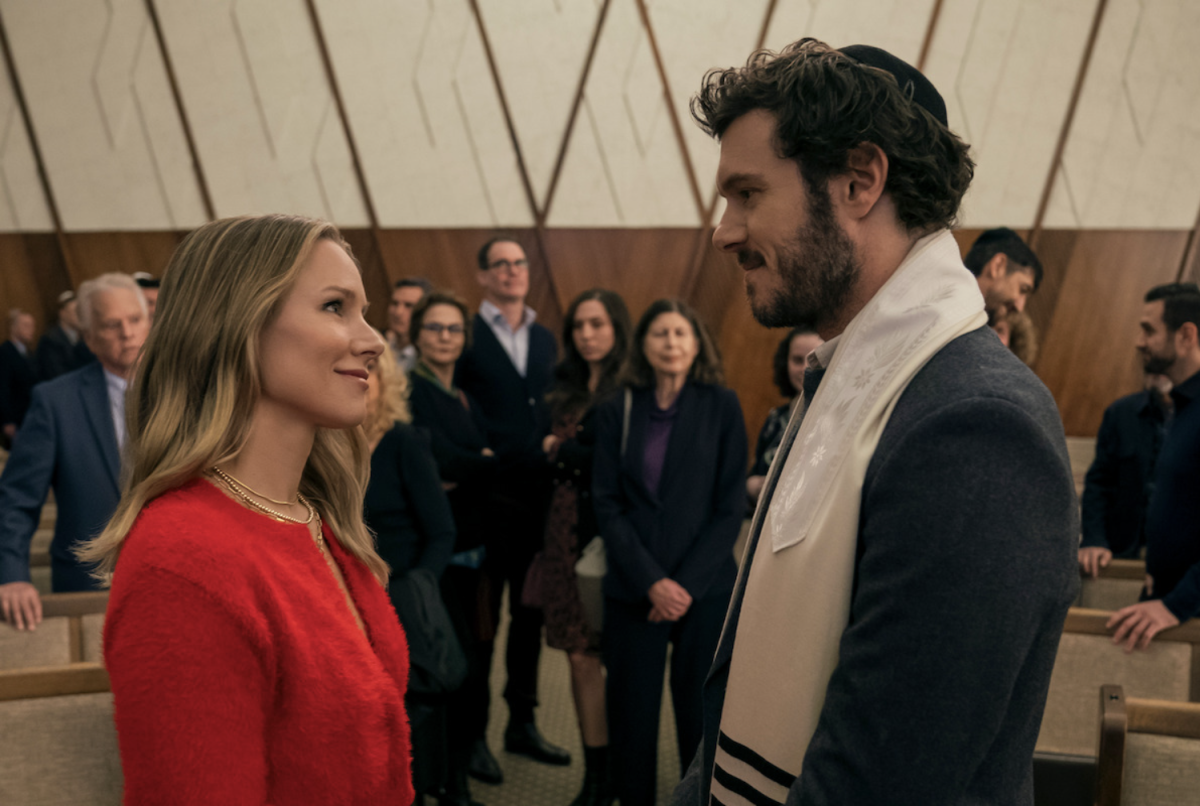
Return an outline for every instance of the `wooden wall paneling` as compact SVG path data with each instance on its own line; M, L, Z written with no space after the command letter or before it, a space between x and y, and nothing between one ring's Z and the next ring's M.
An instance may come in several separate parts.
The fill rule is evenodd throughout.
M1178 276L1179 281L1191 280L1195 281L1200 280L1200 210L1198 212L1195 224L1189 236L1187 247L1180 265Z
M362 270L362 281L370 306L368 310L367 318L371 325L382 331L387 329L388 316L387 310L391 294L392 281L383 260L377 228L339 228L350 247Z
M51 233L0 233L0 315L6 316L9 309L16 307L33 313L37 321L38 336L57 319L57 295L72 286L56 235ZM7 339L7 331L1 337Z
M1079 231L1076 237L1052 317L1044 332L1038 372L1056 398L1068 436L1095 436L1105 407L1116 398L1139 389L1141 369L1133 348L1144 292L1154 285L1174 281L1187 238L1186 231L1129 230L1125 231Z
M482 298L481 288L478 284L476 254L480 245L498 232L492 229L478 228L456 229L381 229L379 233L380 246L390 282L394 282L404 276L423 276L429 278L435 286L453 291L464 299L472 310L477 308ZM557 335L561 327L562 311L550 280L547 264L534 229L505 230L521 242L531 263L528 304L537 311L538 321Z
M544 234L547 256L555 276L561 308L564 312L578 294L590 288L601 287L616 291L622 295L635 322L650 303L659 298L681 296L683 280L688 270L695 230L679 228L647 229L555 229L547 229Z
M109 231L105 232L72 232L64 234L64 238L75 260L74 288L84 281L105 273L114 272L131 273L145 271L160 279L176 247L187 233L183 231L147 231L141 232Z
M1044 277L1041 285L1028 301L1026 311L1031 318L1040 347L1039 356L1044 349L1047 332L1056 310L1061 300L1071 305L1071 300L1062 296L1063 286L1080 231L1076 229L1043 229L1036 254L1043 263ZM1038 369L1036 361L1033 369Z

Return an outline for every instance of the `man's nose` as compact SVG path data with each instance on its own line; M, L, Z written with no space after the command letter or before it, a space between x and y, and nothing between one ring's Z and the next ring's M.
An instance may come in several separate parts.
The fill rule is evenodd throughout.
M725 212L713 233L712 242L716 249L727 252L736 250L745 240L745 232L744 227L731 212L727 207Z

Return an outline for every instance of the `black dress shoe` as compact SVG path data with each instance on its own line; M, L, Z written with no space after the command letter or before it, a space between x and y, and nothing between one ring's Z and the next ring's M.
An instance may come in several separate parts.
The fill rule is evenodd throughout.
M485 740L480 739L475 742L472 748L468 769L468 774L473 778L487 784L498 785L503 782L503 775L498 762L488 747Z
M504 736L505 751L526 756L536 761L550 765L565 766L570 764L570 755L566 750L550 743L541 735L533 722L515 724L511 722L506 729Z

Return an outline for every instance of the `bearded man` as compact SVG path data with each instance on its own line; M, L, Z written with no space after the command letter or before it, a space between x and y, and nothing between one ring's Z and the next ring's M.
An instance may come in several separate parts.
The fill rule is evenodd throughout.
M1200 498L1195 494L1200 482L1200 406L1193 401L1200 395L1200 295L1192 284L1169 284L1151 289L1146 295L1136 343L1146 372L1164 375L1170 380L1174 414L1154 468L1153 485L1145 519L1147 581L1139 603L1117 611L1107 624L1114 632L1114 642L1123 644L1127 650L1145 649L1158 632L1200 615Z
M827 341L809 357L802 405L797 406L764 486L719 648L704 690L704 740L673 800L677 804L1032 804L1032 758L1063 621L1079 585L1075 561L1079 533L1077 503L1060 419L1046 387L987 330L983 300L949 230L974 172L967 145L948 129L944 101L929 81L908 64L877 48L853 45L839 51L807 38L776 54L756 53L743 68L711 71L693 102L693 115L722 144L717 186L728 204L712 241L740 263L753 314L766 327L812 326Z

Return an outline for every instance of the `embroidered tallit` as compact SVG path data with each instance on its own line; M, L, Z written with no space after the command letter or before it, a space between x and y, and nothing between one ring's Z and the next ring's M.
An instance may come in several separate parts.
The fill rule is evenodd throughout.
M712 797L726 806L784 800L797 775L822 708L827 683L837 663L839 641L848 621L863 481L872 456L896 402L917 372L950 341L987 323L975 277L963 266L956 242L948 230L918 240L894 274L846 328L815 396L796 408L772 465L754 518L750 542L754 554L743 559L734 601L741 593L741 609L733 646L712 783Z

